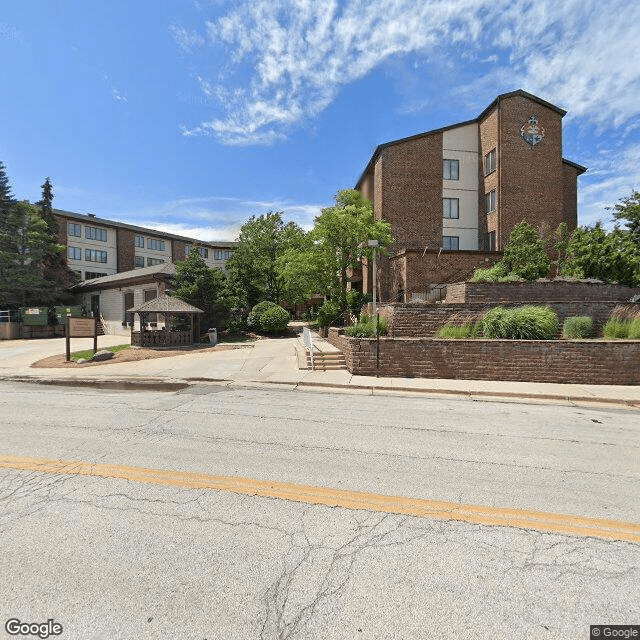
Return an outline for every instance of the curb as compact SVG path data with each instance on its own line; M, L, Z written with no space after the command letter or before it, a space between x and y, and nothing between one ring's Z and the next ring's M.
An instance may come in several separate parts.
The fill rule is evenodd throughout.
M640 401L588 396L570 396L558 394L538 393L499 392L480 390L475 391L456 389L431 389L398 386L394 387L385 386L309 381L247 380L238 381L225 378L192 377L175 379L170 381L157 378L92 379L61 378L49 379L26 376L0 376L0 381L30 383L39 385L134 391L158 391L171 392L180 391L199 383L223 384L253 387L265 385L281 385L297 389L308 388L353 390L384 394L396 392L440 396L463 396L470 399L489 400L503 398L529 400L545 400L594 404L604 404L634 409L640 409Z

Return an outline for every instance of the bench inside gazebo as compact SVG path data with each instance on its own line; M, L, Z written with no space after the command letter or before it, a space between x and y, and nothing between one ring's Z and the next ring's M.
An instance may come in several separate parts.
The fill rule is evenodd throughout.
M127 310L129 314L138 314L140 320L140 331L134 331L135 321L135 315L133 316L131 324L131 342L132 346L149 347L170 347L192 345L195 337L199 335L200 314L205 312L177 298L164 294L156 298ZM164 328L146 329L150 314L162 314L164 318ZM185 330L171 330L173 319L187 316L189 329ZM193 326L197 324L198 330Z

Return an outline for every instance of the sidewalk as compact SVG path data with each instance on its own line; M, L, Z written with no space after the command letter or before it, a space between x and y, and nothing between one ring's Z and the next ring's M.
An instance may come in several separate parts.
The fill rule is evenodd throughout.
M302 338L261 339L242 348L223 351L196 352L186 355L123 363L108 363L100 366L54 369L30 368L33 362L52 355L63 354L65 350L65 339L1 341L0 346L0 380L27 381L54 384L83 384L132 388L153 384L166 386L199 383L224 384L232 386L263 386L299 389L338 390L349 393L384 394L426 394L465 397L478 400L503 399L569 403L599 403L640 408L640 386L531 383L520 382L355 376L344 370L314 371L298 368L298 353L304 349ZM129 342L124 336L99 336L98 348ZM74 339L71 346L74 351L91 348L91 339ZM314 346L321 351L338 351L331 344L314 336Z

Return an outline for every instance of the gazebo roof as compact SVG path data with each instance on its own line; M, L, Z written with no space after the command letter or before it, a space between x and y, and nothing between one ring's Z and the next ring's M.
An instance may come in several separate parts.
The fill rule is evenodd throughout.
M189 314L204 313L204 311L178 298L164 294L143 304L135 306L127 310L127 312L138 313L150 313L154 312L159 313L184 313Z

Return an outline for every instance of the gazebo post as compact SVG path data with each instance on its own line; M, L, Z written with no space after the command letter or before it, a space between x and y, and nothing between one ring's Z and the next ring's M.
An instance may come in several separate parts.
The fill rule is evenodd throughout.
M190 317L191 331L191 337L190 342L193 346L194 340L194 318L195 314L193 313L189 313Z

